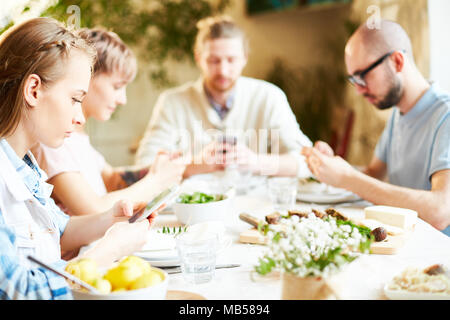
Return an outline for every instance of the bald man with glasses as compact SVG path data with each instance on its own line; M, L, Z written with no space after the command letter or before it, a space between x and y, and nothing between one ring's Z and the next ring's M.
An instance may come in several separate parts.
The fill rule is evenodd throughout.
M382 20L378 29L370 29L364 24L359 27L346 44L345 53L345 61L350 81L354 86L358 93L363 95L369 102L379 109L394 108L376 147L373 159L364 170L358 171L342 158L334 155L332 150L325 142L317 141L313 148L304 148L302 153L306 156L309 168L318 179L325 183L352 191L372 203L413 209L418 212L421 218L450 237L450 94L426 80L415 65L410 39L401 26L392 21ZM388 182L382 182L387 176Z

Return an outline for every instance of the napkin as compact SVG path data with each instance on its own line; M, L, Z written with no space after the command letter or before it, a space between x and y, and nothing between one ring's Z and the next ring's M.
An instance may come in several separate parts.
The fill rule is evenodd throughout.
M225 227L223 222L217 221L211 221L207 222L199 223L189 226L186 232L192 240L200 240L204 239L211 234L216 234L219 244L224 237L225 233Z
M173 234L165 234L160 230L151 230L148 234L146 244L142 247L141 251L149 251L170 250L174 250L176 246L175 239Z

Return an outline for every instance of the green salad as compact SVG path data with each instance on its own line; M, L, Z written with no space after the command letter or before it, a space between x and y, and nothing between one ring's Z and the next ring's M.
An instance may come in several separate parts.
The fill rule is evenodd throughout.
M320 181L315 178L311 176L305 179L306 182L313 182L320 183Z
M223 200L225 198L224 196L219 194L217 195L207 194L200 192L195 192L192 194L188 194L184 193L180 195L177 201L179 203L193 204L196 203L205 203Z

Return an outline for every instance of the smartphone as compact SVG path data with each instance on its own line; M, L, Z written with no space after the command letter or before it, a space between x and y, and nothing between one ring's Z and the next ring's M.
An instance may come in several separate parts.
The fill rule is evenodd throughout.
M180 186L176 185L170 188L169 188L162 192L151 201L147 205L145 209L138 212L133 215L128 221L131 223L141 221L149 216L163 204L167 204L173 200L178 195L179 187Z
M219 143L233 145L233 146L236 145L237 141L237 137L233 136L229 136L223 135L221 136L219 136L217 140ZM227 151L225 149L221 149L217 152L225 154Z
M220 143L224 143L232 145L236 145L237 141L237 137L235 136L231 136L221 135L223 136L219 136L217 140Z

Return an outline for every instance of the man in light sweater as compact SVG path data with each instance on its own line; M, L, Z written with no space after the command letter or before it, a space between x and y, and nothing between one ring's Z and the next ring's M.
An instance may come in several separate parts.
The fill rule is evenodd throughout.
M248 44L243 32L229 17L211 17L201 20L198 24L199 31L196 40L194 53L196 62L201 72L200 79L163 92L157 102L151 119L138 149L136 163L140 165L151 163L159 150L180 151L191 155L191 160L186 169L184 176L223 170L229 165L233 165L242 170L260 174L290 176L307 176L309 171L301 153L303 146L312 146L312 142L302 133L285 95L279 88L265 81L240 76L247 62Z
M352 35L345 48L345 60L350 79L358 92L379 109L393 108L392 114L376 147L374 156L368 167L362 173L356 170L340 157L334 156L330 147L323 142L317 142L314 148L305 148L302 152L307 156L311 170L320 181L355 192L363 198L375 204L407 208L415 210L423 220L450 236L450 93L443 91L436 83L430 84L419 71L415 64L410 39L402 27L395 22L382 20L378 28L373 29L364 24ZM389 183L383 181L387 175Z

